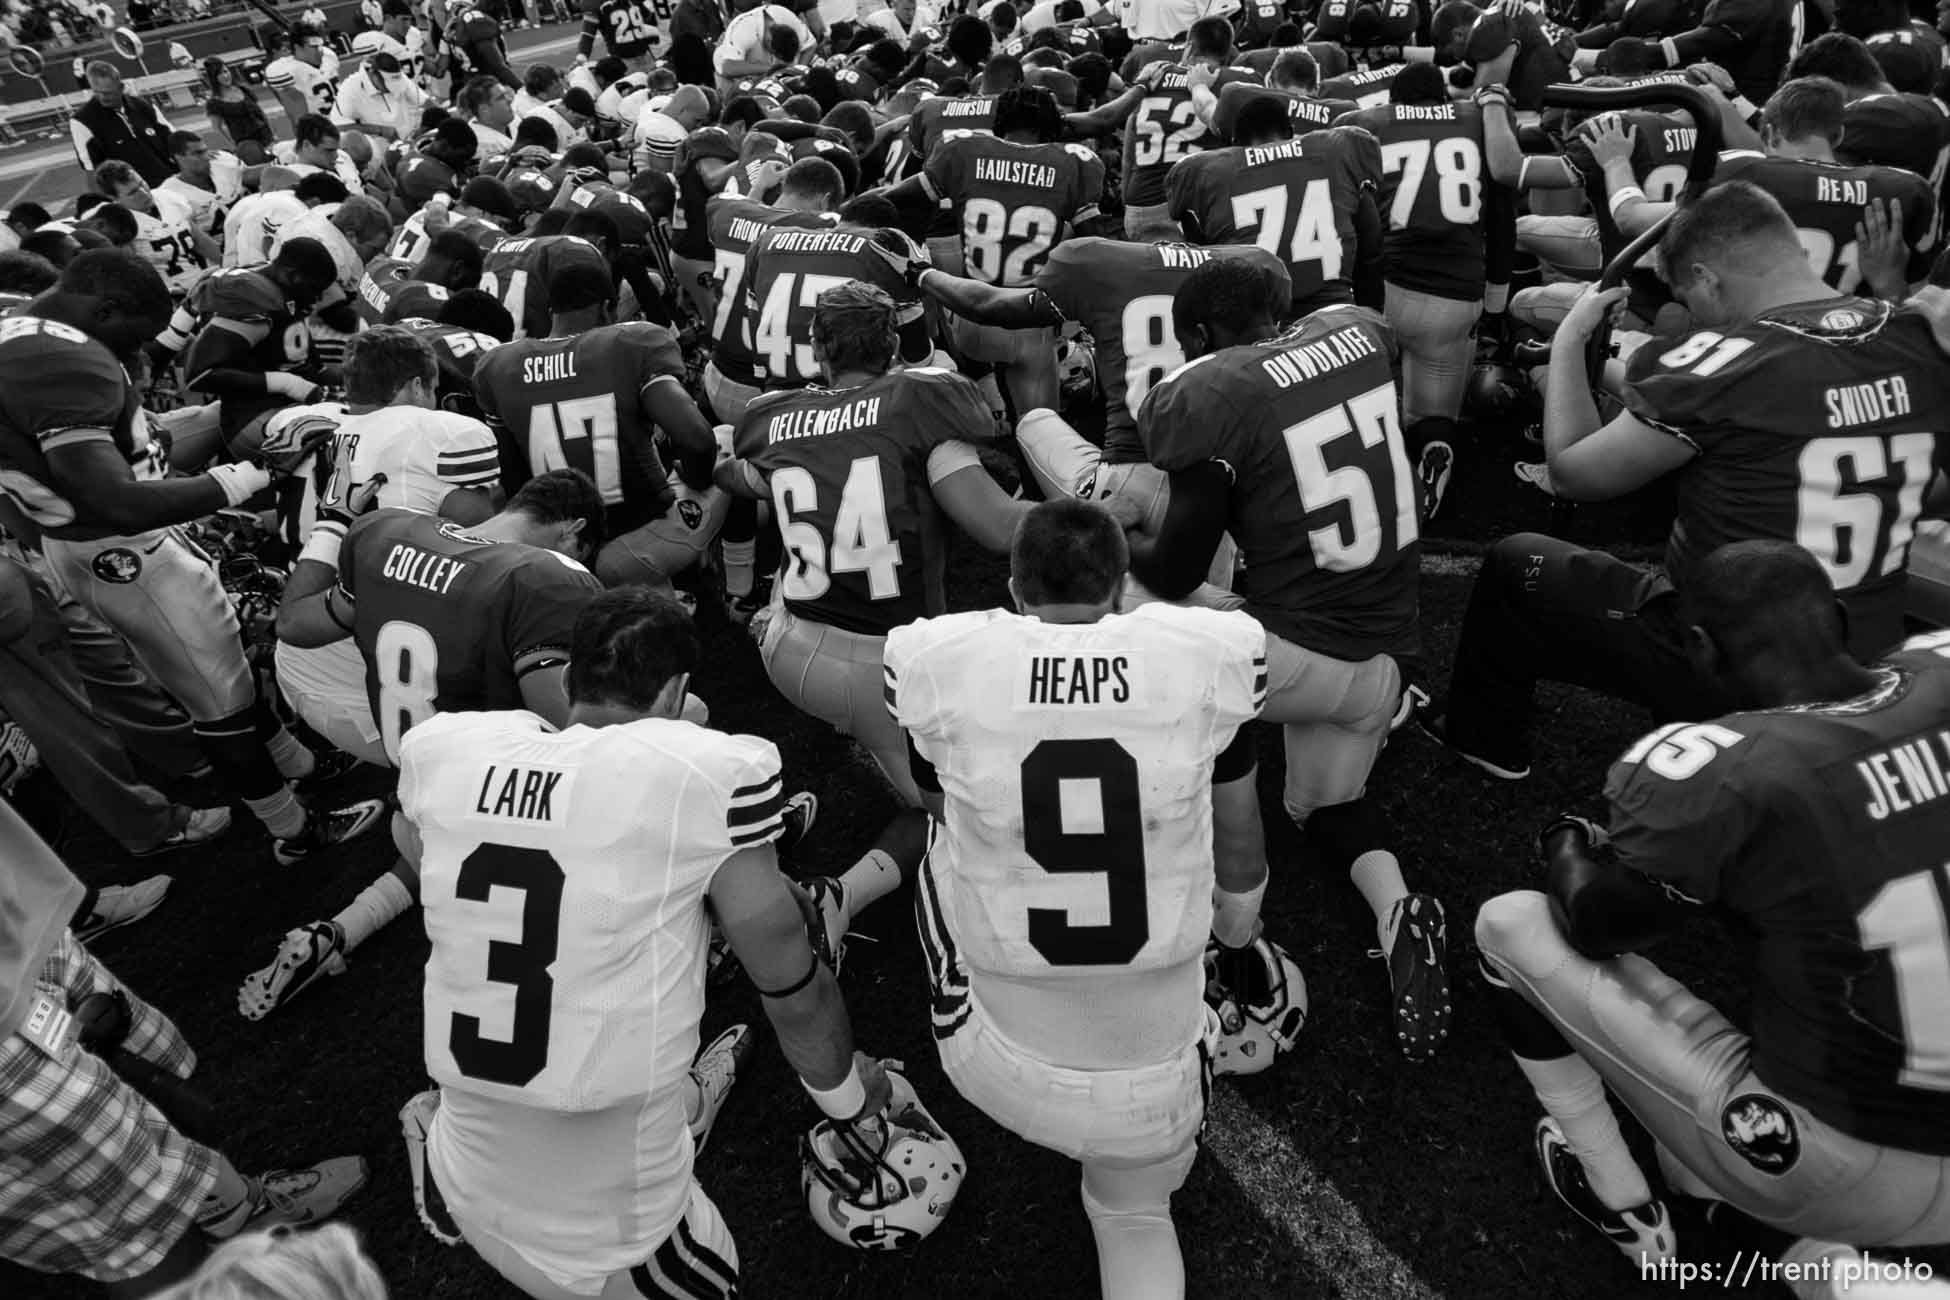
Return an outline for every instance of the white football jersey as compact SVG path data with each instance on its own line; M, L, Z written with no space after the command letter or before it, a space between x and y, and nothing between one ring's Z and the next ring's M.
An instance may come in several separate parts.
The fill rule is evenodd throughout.
M136 246L161 275L173 293L186 293L207 267L190 233L194 215L188 202L168 190L156 189L150 192L155 210L153 214L130 209L137 228Z
M1200 960L1211 926L1214 879L1211 786L1215 760L1265 702L1265 632L1246 614L1152 604L1090 624L1052 624L996 609L923 619L889 632L883 656L890 706L921 756L934 766L945 800L945 823L931 850L930 866L946 928L970 971L1035 980L1162 970Z
M426 33L417 26L411 26L403 41L380 30L362 31L353 37L351 49L355 55L369 55L382 52L392 53L399 61L401 75L416 83L421 83L426 59Z
M265 69L265 81L275 90L294 91L303 97L309 113L330 116L335 102L337 89L335 78L336 58L317 67L292 55L285 55L269 63Z
M421 895L430 948L424 992L425 1059L445 1098L428 1153L443 1193L471 1220L484 1222L562 1284L590 1281L639 1263L671 1231L687 1204L693 1154L683 1106L684 1080L698 1048L709 925L703 902L715 873L733 854L778 838L785 801L778 752L770 742L663 719L555 732L531 712L437 714L412 728L401 743L399 803L422 837Z
M346 418L340 425L337 470L327 496L336 500L382 473L387 478L376 496L376 508L401 508L434 515L449 492L458 488L488 490L500 479L499 453L493 432L479 420L460 414L412 406L396 406Z

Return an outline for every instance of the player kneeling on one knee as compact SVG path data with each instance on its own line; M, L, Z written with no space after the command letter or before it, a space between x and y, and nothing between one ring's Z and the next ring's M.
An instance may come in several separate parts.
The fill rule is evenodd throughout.
M1869 667L1851 658L1833 586L1816 558L1788 542L1736 542L1704 557L1686 591L1686 639L1694 668L1741 711L1707 722L1664 726L1630 747L1609 774L1610 835L1577 817L1560 818L1542 833L1549 893L1509 893L1484 905L1475 928L1508 1043L1547 1112L1535 1136L1548 1181L1567 1204L1641 1264L1671 1258L1678 1247L1665 1207L1625 1146L1604 1090L1612 1090L1653 1135L1669 1190L1721 1202L1709 1221L1741 1245L1792 1261L1858 1261L1853 1249L1940 1242L1950 1234L1950 1031L1937 990L1950 975L1944 846L1950 843L1950 756L1942 726L1950 711L1950 634L1924 636ZM1758 930L1751 1037L1636 953L1716 901ZM1796 1294L1829 1295L1826 1282Z

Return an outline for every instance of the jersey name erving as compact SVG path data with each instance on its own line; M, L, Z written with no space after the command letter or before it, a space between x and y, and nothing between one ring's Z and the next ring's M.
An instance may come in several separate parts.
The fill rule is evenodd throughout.
M773 417L767 427L767 441L773 443L800 438L850 431L875 424L879 421L882 398L872 397L855 400L834 408L792 410Z
M1255 167L1271 162L1302 157L1305 155L1302 141L1294 140L1275 145L1245 148L1244 160L1246 167Z
M1056 169L1050 165L1024 161L994 158L977 158L976 163L976 180L1026 186L1042 189L1054 189L1057 181Z
M1875 423L1910 414L1912 407L1909 384L1903 376L1897 375L1858 384L1829 388L1824 391L1828 427L1839 428Z
M1940 731L1935 737L1910 740L1857 761L1855 765L1870 794L1865 810L1870 818L1878 821L1950 795L1950 731Z
M490 764L485 771L477 797L475 811L485 815L539 821L554 819L553 795L566 774L560 770L542 770Z
M1360 328L1351 327L1337 331L1323 339L1305 343L1261 360L1262 369L1282 389L1309 380L1326 371L1352 364L1379 351L1372 339Z
M569 351L563 353L531 357L523 359L523 381L530 384L553 382L577 377L575 352Z
M425 551L407 544L395 544L388 553L381 569L382 577L418 587L438 595L446 595L454 583L471 565L467 562Z

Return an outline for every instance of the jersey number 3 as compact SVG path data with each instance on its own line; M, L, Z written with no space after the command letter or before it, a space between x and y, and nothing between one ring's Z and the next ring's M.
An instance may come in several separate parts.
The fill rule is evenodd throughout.
M1050 739L1038 743L1020 767L1025 851L1045 872L1102 874L1106 881L1108 908L1104 924L1077 925L1063 908L1028 909L1028 942L1054 966L1120 966L1133 960L1149 939L1145 851L1137 762L1130 751L1111 739Z
M484 974L489 981L513 986L515 994L510 1033L506 1041L482 1037L480 1017L456 1012L450 1021L449 1048L457 1069L471 1078L517 1087L526 1086L547 1067L554 983L548 969L557 957L564 874L554 856L541 849L482 843L463 861L455 883L456 899L486 904L494 887L521 891L523 898L519 941L489 940Z

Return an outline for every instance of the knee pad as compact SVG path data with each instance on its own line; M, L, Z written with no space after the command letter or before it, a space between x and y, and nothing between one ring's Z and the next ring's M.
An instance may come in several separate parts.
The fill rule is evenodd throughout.
M1169 1191L1140 1184L1137 1179L1117 1178L1118 1170L1107 1174L1100 1170L1093 1180L1091 1167L1085 1166L1081 1183L1081 1197L1088 1216L1094 1225L1114 1221L1133 1227L1156 1223L1170 1225Z
M1534 890L1518 890L1495 896L1481 905L1475 919L1474 936L1488 966L1500 974L1505 967L1521 971L1556 964L1555 949L1567 947L1553 915L1550 901L1544 893ZM1546 949L1553 950L1539 963L1534 957Z
M1309 844L1313 847L1322 865L1336 872L1346 872L1361 854L1385 847L1384 828L1370 798L1364 796L1350 802L1334 805L1314 811L1304 821Z

